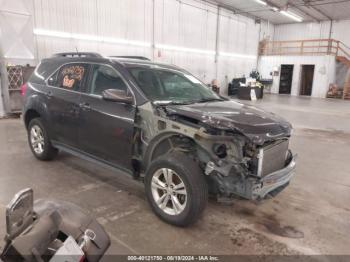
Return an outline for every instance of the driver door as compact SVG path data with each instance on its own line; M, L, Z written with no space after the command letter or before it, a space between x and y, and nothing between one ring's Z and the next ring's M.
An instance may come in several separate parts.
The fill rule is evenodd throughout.
M80 102L81 114L81 122L78 133L80 149L86 153L94 157L107 162L122 169L132 170L131 159L133 146L132 141L134 129L135 110L136 106L133 104L128 104L117 102L104 100L102 97L102 91L109 89L121 89L130 92L129 87L115 68L109 65L97 64L92 66L89 83L86 89L86 93L82 93Z

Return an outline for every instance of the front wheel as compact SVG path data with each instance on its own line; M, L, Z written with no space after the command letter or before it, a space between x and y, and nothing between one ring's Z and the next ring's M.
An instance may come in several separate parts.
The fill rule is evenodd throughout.
M208 196L208 191L206 182L202 172L197 163L188 156L180 152L174 152L158 158L152 162L146 173L145 180L145 185L147 198L153 210L160 218L168 223L178 226L187 226L195 222L205 208Z

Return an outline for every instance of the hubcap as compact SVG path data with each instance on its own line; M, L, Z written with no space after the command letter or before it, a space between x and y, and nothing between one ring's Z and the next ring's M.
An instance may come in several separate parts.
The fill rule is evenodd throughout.
M176 172L171 169L166 168L162 168L157 170L154 174L152 178L152 182L151 187L153 197L155 201L159 208L163 210L166 214L173 215L177 215L181 213L185 209L187 201L187 193L186 188L184 183L180 177Z
M37 125L33 125L30 131L30 138L31 144L33 149L36 154L42 154L44 150L44 144L45 146L43 132L41 128Z

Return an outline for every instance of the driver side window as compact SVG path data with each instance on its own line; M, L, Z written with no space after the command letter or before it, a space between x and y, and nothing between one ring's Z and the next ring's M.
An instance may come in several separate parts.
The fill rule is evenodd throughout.
M126 93L128 89L127 86L116 70L109 66L103 65L96 65L93 69L92 80L91 82L90 93L96 95L102 95L103 90L112 89L124 90Z

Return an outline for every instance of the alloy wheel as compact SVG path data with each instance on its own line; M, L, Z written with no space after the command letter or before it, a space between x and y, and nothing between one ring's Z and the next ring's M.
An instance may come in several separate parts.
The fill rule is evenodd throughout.
M187 192L186 187L183 181L180 177L174 170L167 168L161 168L156 171L153 175L152 180L151 187L153 199L160 209L164 211L167 215L179 215L185 209L187 201Z
M30 133L30 139L32 147L35 153L39 155L43 153L44 151L44 146L45 144L43 132L41 128L37 125L33 125L31 128Z

